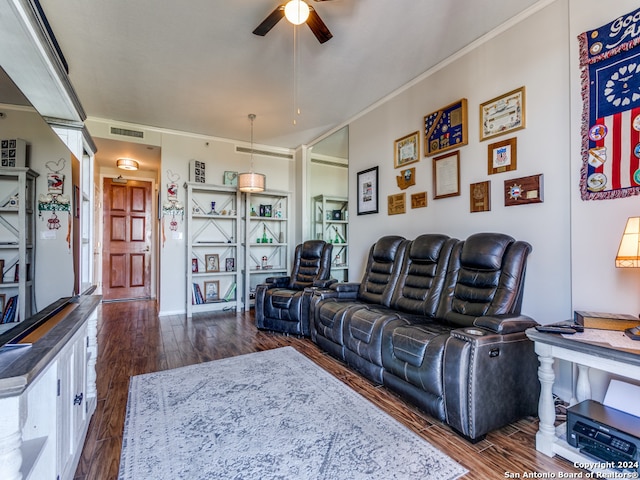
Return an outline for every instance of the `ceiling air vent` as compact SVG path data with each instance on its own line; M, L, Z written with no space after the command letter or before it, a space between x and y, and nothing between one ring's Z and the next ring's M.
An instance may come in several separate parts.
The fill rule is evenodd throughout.
M122 128L118 127L110 127L110 133L113 135L117 135L137 138L142 139L144 138L144 132L135 130Z
M253 154L257 155L270 157L281 158L292 160L293 156L292 154L284 153L269 151L265 150L253 149L253 150ZM250 154L252 153L252 149L240 146L236 146L235 149L236 153L245 153Z

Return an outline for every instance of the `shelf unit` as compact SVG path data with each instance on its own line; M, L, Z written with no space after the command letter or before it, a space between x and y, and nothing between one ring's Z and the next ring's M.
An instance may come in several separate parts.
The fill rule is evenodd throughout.
M237 188L196 183L186 183L186 210L187 256L186 309L188 318L194 313L209 311L231 309L239 312L242 305L239 300L240 276L240 217L239 212L241 197ZM196 303L194 289L194 285L198 285L205 303Z
M35 180L39 174L28 168L0 168L0 204L0 260L3 265L0 286L0 295L4 296L4 306L12 296L18 296L18 300L15 318L20 321L36 313L35 292L33 281L35 269ZM2 324L0 328L0 333L10 328L12 324Z
M332 277L342 281L348 281L348 199L344 197L338 197L322 195L314 196L313 207L313 215L314 239L324 240L333 244L332 264L331 271Z
M267 277L288 275L290 271L290 225L289 221L290 209L290 193L281 191L267 191L259 193L247 193L245 197L244 226L244 251L245 255L244 266L244 305L247 312L253 304L256 285L263 283Z

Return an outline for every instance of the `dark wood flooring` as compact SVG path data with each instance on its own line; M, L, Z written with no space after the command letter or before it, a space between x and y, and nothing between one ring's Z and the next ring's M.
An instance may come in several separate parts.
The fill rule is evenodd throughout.
M154 301L105 303L99 307L97 377L98 401L75 476L75 480L109 480L117 478L129 381L131 376L285 346L292 346L387 412L419 435L466 467L471 472L464 476L464 480L483 480L513 478L532 478L533 473L582 472L560 457L549 458L535 450L535 433L537 429L537 418L527 418L487 435L486 439L475 444L471 444L454 433L445 425L421 412L384 388L373 384L324 352L308 339L256 330L252 313L227 312L194 316L191 320L182 315L158 317Z

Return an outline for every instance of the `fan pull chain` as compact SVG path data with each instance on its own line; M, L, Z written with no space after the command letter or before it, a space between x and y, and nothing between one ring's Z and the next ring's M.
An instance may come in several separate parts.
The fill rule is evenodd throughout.
M293 46L294 57L293 60L293 105L294 109L293 122L293 126L297 125L296 115L300 115L301 111L299 105L299 85L298 76L299 78L298 69L299 58L298 47L298 26L294 25Z

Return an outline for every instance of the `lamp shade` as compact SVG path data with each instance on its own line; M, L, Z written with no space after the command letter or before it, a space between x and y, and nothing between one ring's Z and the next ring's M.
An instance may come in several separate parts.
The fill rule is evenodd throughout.
M626 225L615 260L616 267L626 268L627 267L640 267L640 217L630 217L627 221Z
M303 23L308 19L310 10L308 5L302 0L290 0L285 6L285 16L289 22L295 25L299 25Z
M125 170L136 170L140 167L139 166L138 162L132 159L128 158L120 158L119 160L118 158L116 164L118 168Z
M242 173L238 175L238 187L240 191L245 192L249 192L253 193L257 192L261 192L265 190L265 182L266 178L264 174L257 173L251 172Z

